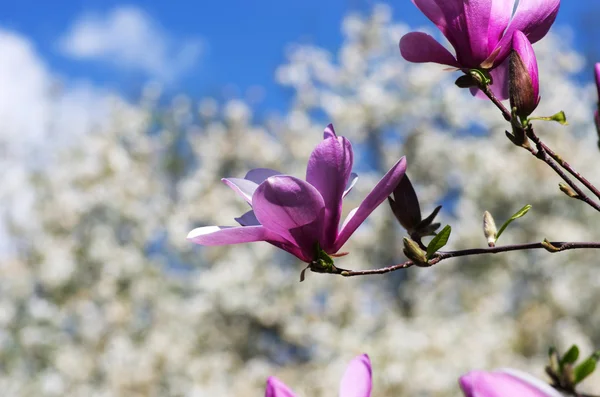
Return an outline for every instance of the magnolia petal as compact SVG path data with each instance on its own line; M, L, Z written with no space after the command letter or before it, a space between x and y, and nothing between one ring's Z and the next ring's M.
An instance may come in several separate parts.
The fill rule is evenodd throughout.
M354 232L372 212L379 205L392 193L404 175L406 170L406 160L403 156L386 174L366 197L356 210L348 216L335 242L333 253L337 252Z
M595 80L598 93L598 97L600 100L600 63L596 63L595 66L594 71L595 69Z
M333 244L337 235L342 209L342 198L350 177L353 161L353 153L351 143L344 137L328 137L327 132L326 137L313 151L309 159L307 167L306 181L319 191L325 204L324 228L321 246L325 251L329 251Z
M333 124L329 124L325 129L324 131L324 135L323 139L332 138L337 138L337 136L334 129Z
M446 29L447 23L444 15L436 0L411 0L421 12L437 26L444 35L446 35ZM449 0L454 1L456 0Z
M187 239L199 245L214 246L235 244L262 241L266 241L271 235L268 230L261 226L233 227L210 226L197 228L188 233Z
M513 12L515 0L492 0L489 30L488 31L488 52L492 54L510 22Z
M325 206L323 198L317 189L308 183L297 178L289 176L272 176L259 186L252 199L254 212L258 220L264 227L298 246L305 253L313 253L316 244L321 238Z
M356 183L358 179L358 175L355 173L351 173L350 176L350 178L347 184L343 194L342 197L344 198L352 189Z
M278 171L272 169L264 168L257 168L249 171L244 178L245 179L252 181L258 185L265 181L268 178L275 175L282 175L282 173Z
M488 47L488 34L492 6L491 1L437 0L437 4L444 15L447 25L446 27L447 31L445 35L454 47L456 51L456 58L461 66L466 67L477 67L481 62L487 58L489 54Z
M545 36L554 22L560 7L560 0L520 0L514 16L503 37L497 45L501 49L497 61L501 62L508 56L512 48L512 39L514 32L518 30L523 32L527 37L531 43L535 43Z
M508 396L531 397L563 397L560 393L548 385L522 372L513 370L488 372L482 371L472 371L463 376L458 380L465 397L503 397Z
M490 74L494 83L490 87L495 96L500 100L505 100L509 98L508 85L508 70L509 66L508 61L508 57L499 66L491 70ZM487 99L487 97L482 91L475 87L470 88L472 95L482 99Z
M257 188L258 184L250 180L238 178L222 178L221 181L231 188L239 195L251 205L252 203L252 196Z
M364 354L353 359L348 366L342 379L340 385L339 397L370 397L372 386L372 372L370 360L368 355Z
M294 393L281 381L275 377L272 376L267 379L267 383L265 393L265 397L296 397Z
M408 62L421 63L431 62L456 67L460 66L454 56L444 47L431 36L425 33L419 32L410 32L402 37L399 44L401 54Z
M241 216L237 218L234 218L236 222L237 222L242 226L256 226L260 225L260 223L256 217L253 210L250 210Z

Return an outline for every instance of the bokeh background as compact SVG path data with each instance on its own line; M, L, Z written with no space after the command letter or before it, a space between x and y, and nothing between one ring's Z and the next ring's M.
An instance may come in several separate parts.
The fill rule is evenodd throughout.
M438 66L408 64L398 55L397 42L411 28L438 33L408 0L385 4L368 1L280 1L163 2L77 1L45 2L31 0L0 3L0 392L1 396L261 396L268 375L277 375L302 396L334 395L346 363L357 354L368 352L374 367L374 396L458 396L457 377L470 369L519 368L542 377L548 346L578 343L585 354L600 347L600 281L594 252L517 253L451 260L429 269L411 269L382 276L348 279L315 273L298 283L302 263L264 243L204 249L185 240L188 230L203 225L231 225L247 206L219 181L224 176L243 176L248 169L261 166L303 177L307 158L329 121L355 144L359 182L347 199L345 212L356 206L388 168L402 155L408 156L409 172L426 212L443 203L442 221L453 226L450 248L484 247L481 216L488 209L500 223L527 203L534 209L504 234L501 243L600 239L597 213L559 192L557 175L504 138L504 120L489 103L475 99L452 84L457 75ZM540 62L542 103L536 114L568 113L569 127L539 122L539 135L590 179L599 185L597 136L592 122L596 96L591 66L600 58L597 1L565 1L551 34L534 46ZM387 206L380 207L345 246L351 254L336 261L340 267L358 269L380 267L403 261L401 231ZM600 391L600 376L586 382L587 389Z

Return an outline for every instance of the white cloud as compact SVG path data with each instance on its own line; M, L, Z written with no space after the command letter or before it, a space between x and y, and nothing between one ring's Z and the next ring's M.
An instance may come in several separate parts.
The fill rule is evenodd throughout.
M60 48L64 54L75 59L98 61L109 63L117 67L125 69L146 72L150 77L163 81L173 80L195 65L201 55L202 41L197 39L177 40L171 37L154 21L148 15L138 8L131 6L120 6L103 15L95 14L89 14L85 15L75 22L68 32L60 41Z
M127 106L124 101L114 95L85 82L74 83L67 80L60 80L49 68L36 51L31 41L21 35L0 28L0 53L2 57L0 65L0 168L6 172L0 172L0 201L3 205L0 209L0 258L10 250L10 242L6 236L2 218L8 213L16 219L29 219L29 209L33 202L33 196L29 190L27 181L29 169L42 166L51 160L56 151L67 144L73 144L96 126L104 125L110 119L109 114L117 103Z

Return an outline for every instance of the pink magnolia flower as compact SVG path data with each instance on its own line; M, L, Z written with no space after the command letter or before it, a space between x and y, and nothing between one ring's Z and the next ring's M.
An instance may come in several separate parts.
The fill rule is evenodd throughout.
M600 118L599 114L600 104L600 63L596 63L595 66L595 79L598 93L599 103L598 108L595 112L595 116L596 126L600 137Z
M511 369L505 369L490 372L482 371L472 371L463 376L458 380L465 397L512 397L516 396L523 397L562 397L564 396L548 384L523 372Z
M351 211L340 228L339 224L342 210L342 200L356 182L358 176L352 173L353 153L350 142L344 137L336 136L333 126L329 125L325 130L323 140L313 151L308 161L306 181L268 169L253 169L243 178L223 178L224 182L249 203L253 209L236 219L241 227L213 226L192 229L187 238L193 242L202 245L223 245L261 241L266 241L294 255L308 264L324 257L333 263L327 255L334 256L353 233L364 221L392 192L404 175L406 168L405 157L401 158L386 174L357 208Z
M496 95L502 99L508 99L507 72L508 65L505 61L512 47L512 39L515 31L522 31L533 44L545 36L553 23L559 10L560 0L520 0L513 16L516 0L412 0L415 5L437 26L455 49L456 55L452 54L431 36L420 32L412 32L403 36L400 42L400 52L406 60L417 63L432 62L451 66L466 71L470 69L490 69L493 81L492 88Z
M364 354L353 359L348 366L340 383L339 397L370 397L372 386L372 377L371 364L368 355ZM265 397L295 397L296 395L281 381L274 377L268 377L265 393Z
M522 118L528 117L537 107L540 101L539 90L539 80L537 60L531 44L525 35L520 31L516 31L513 36L513 54L511 54L509 66L510 74L510 102L511 108L516 108L517 114Z

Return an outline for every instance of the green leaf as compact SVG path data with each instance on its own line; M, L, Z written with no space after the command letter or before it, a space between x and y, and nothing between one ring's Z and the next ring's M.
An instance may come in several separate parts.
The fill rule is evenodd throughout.
M549 117L532 117L527 120L529 120L553 121L557 122L562 125L568 125L567 119L565 114L563 110Z
M565 353L560 362L561 366L562 366L566 364L572 364L576 362L579 356L579 349L577 345L574 345Z
M574 369L575 384L579 383L585 379L588 376L593 373L596 368L596 364L597 362L596 357L592 356L579 365Z
M500 236L507 227L515 220L524 216L532 207L532 206L528 204L521 209L517 212L508 220L502 225L498 232L496 238L497 242Z
M432 256L440 249L446 245L449 239L451 232L451 226L447 225L431 240L427 247L427 259L431 259Z

